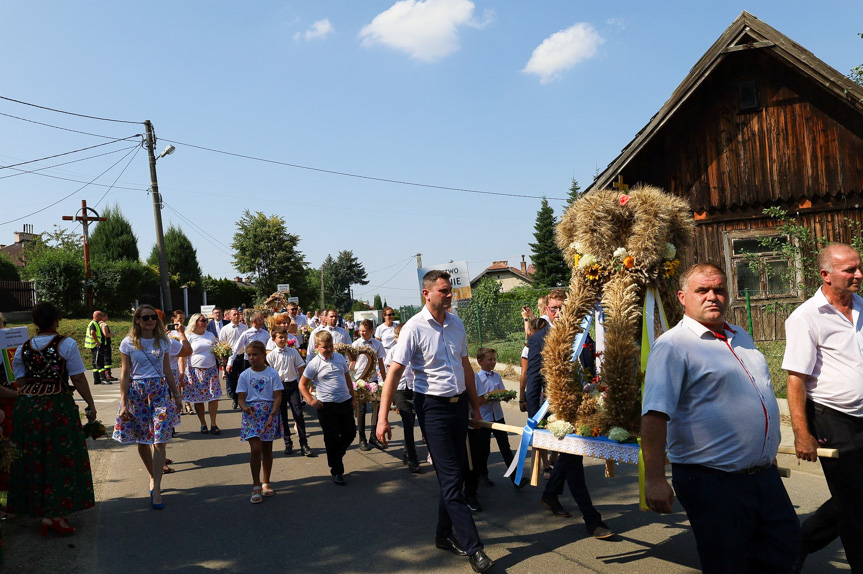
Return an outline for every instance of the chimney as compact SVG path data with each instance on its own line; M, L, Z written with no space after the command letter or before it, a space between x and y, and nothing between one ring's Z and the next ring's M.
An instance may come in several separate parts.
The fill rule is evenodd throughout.
M239 276L235 276L234 281L237 282L241 282L241 278Z
M24 224L22 231L16 231L14 234L14 241L18 244L33 240L35 237L32 224Z
M520 270L523 275L527 275L527 267L525 259L525 255L521 255L522 260L520 266Z

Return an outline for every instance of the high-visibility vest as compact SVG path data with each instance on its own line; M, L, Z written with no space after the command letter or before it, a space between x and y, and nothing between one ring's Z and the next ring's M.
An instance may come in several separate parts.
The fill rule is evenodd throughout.
M104 335L99 324L95 321L91 321L86 330L84 348L94 348L103 344L104 344ZM93 338L91 333L94 328L98 334L98 340Z

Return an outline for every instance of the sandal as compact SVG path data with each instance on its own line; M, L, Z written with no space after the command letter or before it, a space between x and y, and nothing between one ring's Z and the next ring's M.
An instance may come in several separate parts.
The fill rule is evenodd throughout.
M217 435L219 435L221 431L221 430L218 426L214 425L211 427L210 428L210 434Z
M173 464L175 462L171 459L167 458L164 460L164 464L167 465Z
M274 490L270 488L269 483L263 483L262 486L262 493L264 497L270 497L275 495L275 491Z
M200 429L201 434L207 434L209 431L206 425L202 425Z
M258 486L254 486L252 495L250 498L250 502L253 504L260 504L263 500L262 487Z
M170 467L167 466L163 468L163 474L169 474L174 473L177 471L176 470Z

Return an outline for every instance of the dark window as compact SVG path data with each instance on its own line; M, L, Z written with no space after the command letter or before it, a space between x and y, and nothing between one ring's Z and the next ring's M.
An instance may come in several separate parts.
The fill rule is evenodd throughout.
M742 81L738 84L740 107L740 111L747 111L759 108L757 88L757 84L755 79L747 79Z
M747 234L739 232L729 238L731 275L730 280L735 299L745 299L747 290L751 298L770 298L796 296L796 263L788 259L781 251L789 243L786 236L779 235Z

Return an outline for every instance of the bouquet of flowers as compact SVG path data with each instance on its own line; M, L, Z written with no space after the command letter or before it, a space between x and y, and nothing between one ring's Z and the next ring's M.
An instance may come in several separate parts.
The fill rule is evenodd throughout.
M298 351L303 359L306 359L307 354L307 350L305 349L298 349Z
M9 439L2 439L0 442L0 472L7 472L10 470L12 463L20 457L21 453L16 444Z
M487 400L499 400L507 402L517 397L516 391L508 390L495 390L489 392L484 395Z
M212 351L221 364L225 364L227 360L233 353L232 348L223 342L219 341L213 346Z
M107 434L107 430L103 423L99 420L95 420L86 424L82 427L84 434L85 438L91 438L95 440Z
M380 401L382 390L378 384L373 382L369 383L362 379L359 379L354 382L354 386L356 395L357 403L361 404Z

